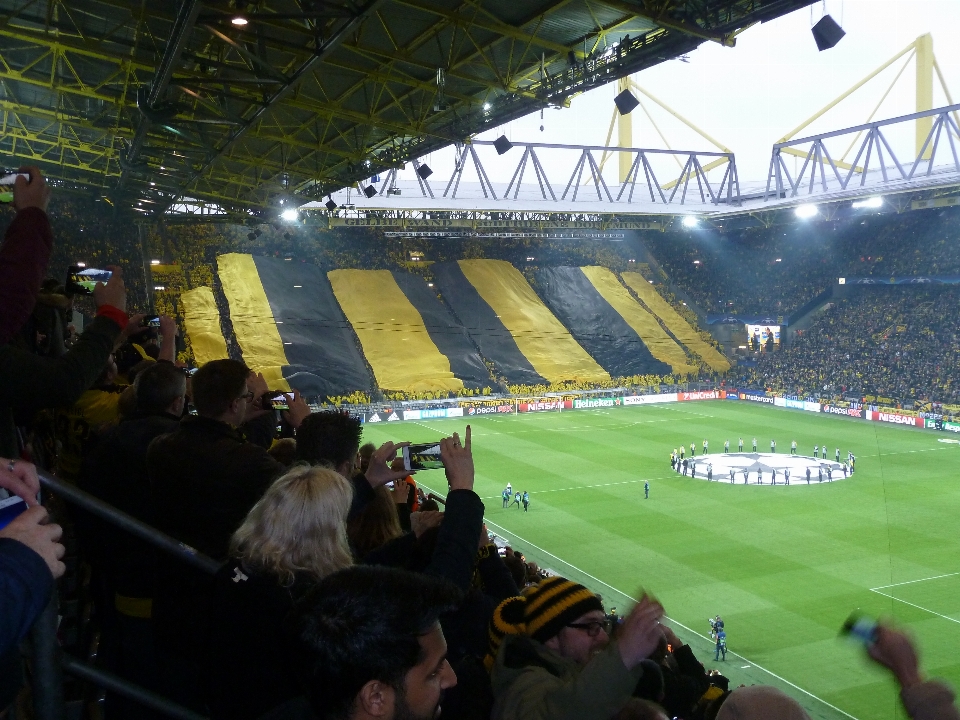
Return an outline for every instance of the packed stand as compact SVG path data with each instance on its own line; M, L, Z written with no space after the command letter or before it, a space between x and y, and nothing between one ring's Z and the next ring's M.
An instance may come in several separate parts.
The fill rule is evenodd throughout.
M760 354L756 368L737 368L733 383L768 388L788 395L875 396L908 400L930 400L954 404L960 397L960 289L949 287L914 286L865 286L849 297L838 301L821 315L809 329L798 334L792 345L780 352Z
M960 276L960 246L958 233L960 209L950 208L940 210L925 210L892 216L886 213L852 218L730 231L708 229L645 235L643 240L672 282L693 298L703 311L711 314L788 315L836 283L839 277L877 277Z
M189 375L174 361L175 322L165 316L155 337L128 310L122 269L92 291L97 314L70 347L56 357L40 356L20 333L39 294L54 239L45 213L49 193L37 169L15 185L16 216L0 249L0 366L5 378L0 395L0 489L23 500L24 510L0 531L0 712L9 707L19 690L20 643L49 602L69 543L86 570L73 578L90 596L97 638L68 649L122 679L107 691L102 714L108 718L157 718L121 690L128 682L155 693L210 718L433 720L437 718L580 720L809 718L797 702L772 687L731 688L726 676L709 671L667 623L660 603L647 593L621 618L585 585L540 571L512 552L502 554L484 525L484 504L476 493L471 427L439 441L447 485L443 506L423 494L400 452L405 443L363 444L360 421L336 411L312 412L297 392L279 412L263 379L237 360L213 360ZM923 681L913 644L901 632L881 625L868 637L870 657L894 672L910 717L956 719L952 691L937 681ZM56 441L42 453L37 420L41 412L66 413L76 424L53 423ZM45 475L44 503L55 509L55 524L38 501L41 479L32 460L80 489L67 491ZM62 502L86 492L113 508ZM144 525L132 536L133 521L116 524L116 508ZM162 550L150 525L174 540Z

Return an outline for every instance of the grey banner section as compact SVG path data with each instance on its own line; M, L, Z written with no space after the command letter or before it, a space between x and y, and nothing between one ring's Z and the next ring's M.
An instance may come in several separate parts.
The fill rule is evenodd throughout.
M555 267L537 270L536 277L540 296L581 345L613 377L650 374L667 375L673 371L670 366L654 358L639 335L601 295L579 267Z
M372 379L358 347L357 339L334 295L328 279L319 267L312 264L265 257L253 257L261 282L270 304L289 364L282 370L291 387L308 396L347 394L356 390L370 390Z
M497 372L513 384L550 384L533 367L519 349L511 334L467 279L456 262L438 263L431 266L437 285L445 300L485 357L495 364Z
M394 279L406 297L420 314L430 337L439 350L449 361L451 371L470 388L490 387L492 381L486 368L466 330L459 324L437 297L434 288L429 288L423 278L412 273L393 271Z

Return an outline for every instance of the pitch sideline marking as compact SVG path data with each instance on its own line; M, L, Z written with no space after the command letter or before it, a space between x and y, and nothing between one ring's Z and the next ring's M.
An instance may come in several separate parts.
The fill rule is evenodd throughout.
M934 576L908 581L887 585L870 588L871 591L877 591L883 589L932 580L960 575L960 572L956 572L952 573Z
M536 491L536 495L552 492L579 490L585 490L603 487L643 482L651 480L656 481L668 479L674 476L666 476L654 478L643 478L626 481L621 481L603 484L576 486L564 488ZM481 500L492 500L499 499L503 496L498 495L496 496L482 497Z
M901 603L905 604L936 616L954 623L960 624L960 620L941 614L927 608L921 606L901 599L878 590L873 590L871 591L881 595Z
M492 521L486 520L486 525L498 528L503 532L511 534L518 540L553 558L619 594L623 597L632 602L635 598L592 575L582 570L576 566L526 540L517 534ZM728 651L735 657L739 658L773 677L818 701L830 708L853 720L860 720L812 693L737 653ZM677 621L666 616L667 620L706 641L710 642L709 638Z

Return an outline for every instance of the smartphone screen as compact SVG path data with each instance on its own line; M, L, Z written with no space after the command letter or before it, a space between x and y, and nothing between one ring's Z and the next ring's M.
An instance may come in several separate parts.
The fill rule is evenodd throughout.
M27 505L23 499L17 496L13 496L0 501L0 529L3 529L19 515L27 509Z
M160 325L160 320L159 316L149 316L144 318L143 322L143 326L146 327L159 329Z
M271 403L274 410L284 411L289 409L289 403L293 398L293 393L284 393L282 392L275 395L271 398Z
M0 186L10 186L14 185L17 178L22 177L29 182L30 180L29 174L20 172L16 169L4 168L0 168Z
M423 444L412 444L403 448L402 452L405 470L422 470L439 469L443 467L440 457L440 443L425 443Z
M876 641L878 628L877 622L868 616L855 612L844 622L841 628L840 634L867 645L871 645Z
M88 268L77 266L69 266L65 286L67 294L92 294L93 290L98 282L106 283L112 277L112 271L94 268Z

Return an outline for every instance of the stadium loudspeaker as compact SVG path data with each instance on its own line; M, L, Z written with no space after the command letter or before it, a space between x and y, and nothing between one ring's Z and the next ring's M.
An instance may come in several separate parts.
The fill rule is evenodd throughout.
M432 170L429 166L425 164L421 164L416 172L420 178L426 180L429 176L433 174Z
M506 135L502 135L494 141L494 146L498 154L498 155L502 155L509 151L513 146L511 142L504 136Z
M817 45L819 51L833 48L845 36L845 32L833 19L829 14L822 16L821 20L816 23L811 30Z
M325 204L326 208L330 211L334 211L338 207L336 203L330 198Z
M624 90L615 97L614 101L618 110L621 115L626 115L628 114L639 105L639 102L629 90Z
M373 185L368 185L363 191L367 198L371 198L378 193L376 189Z

